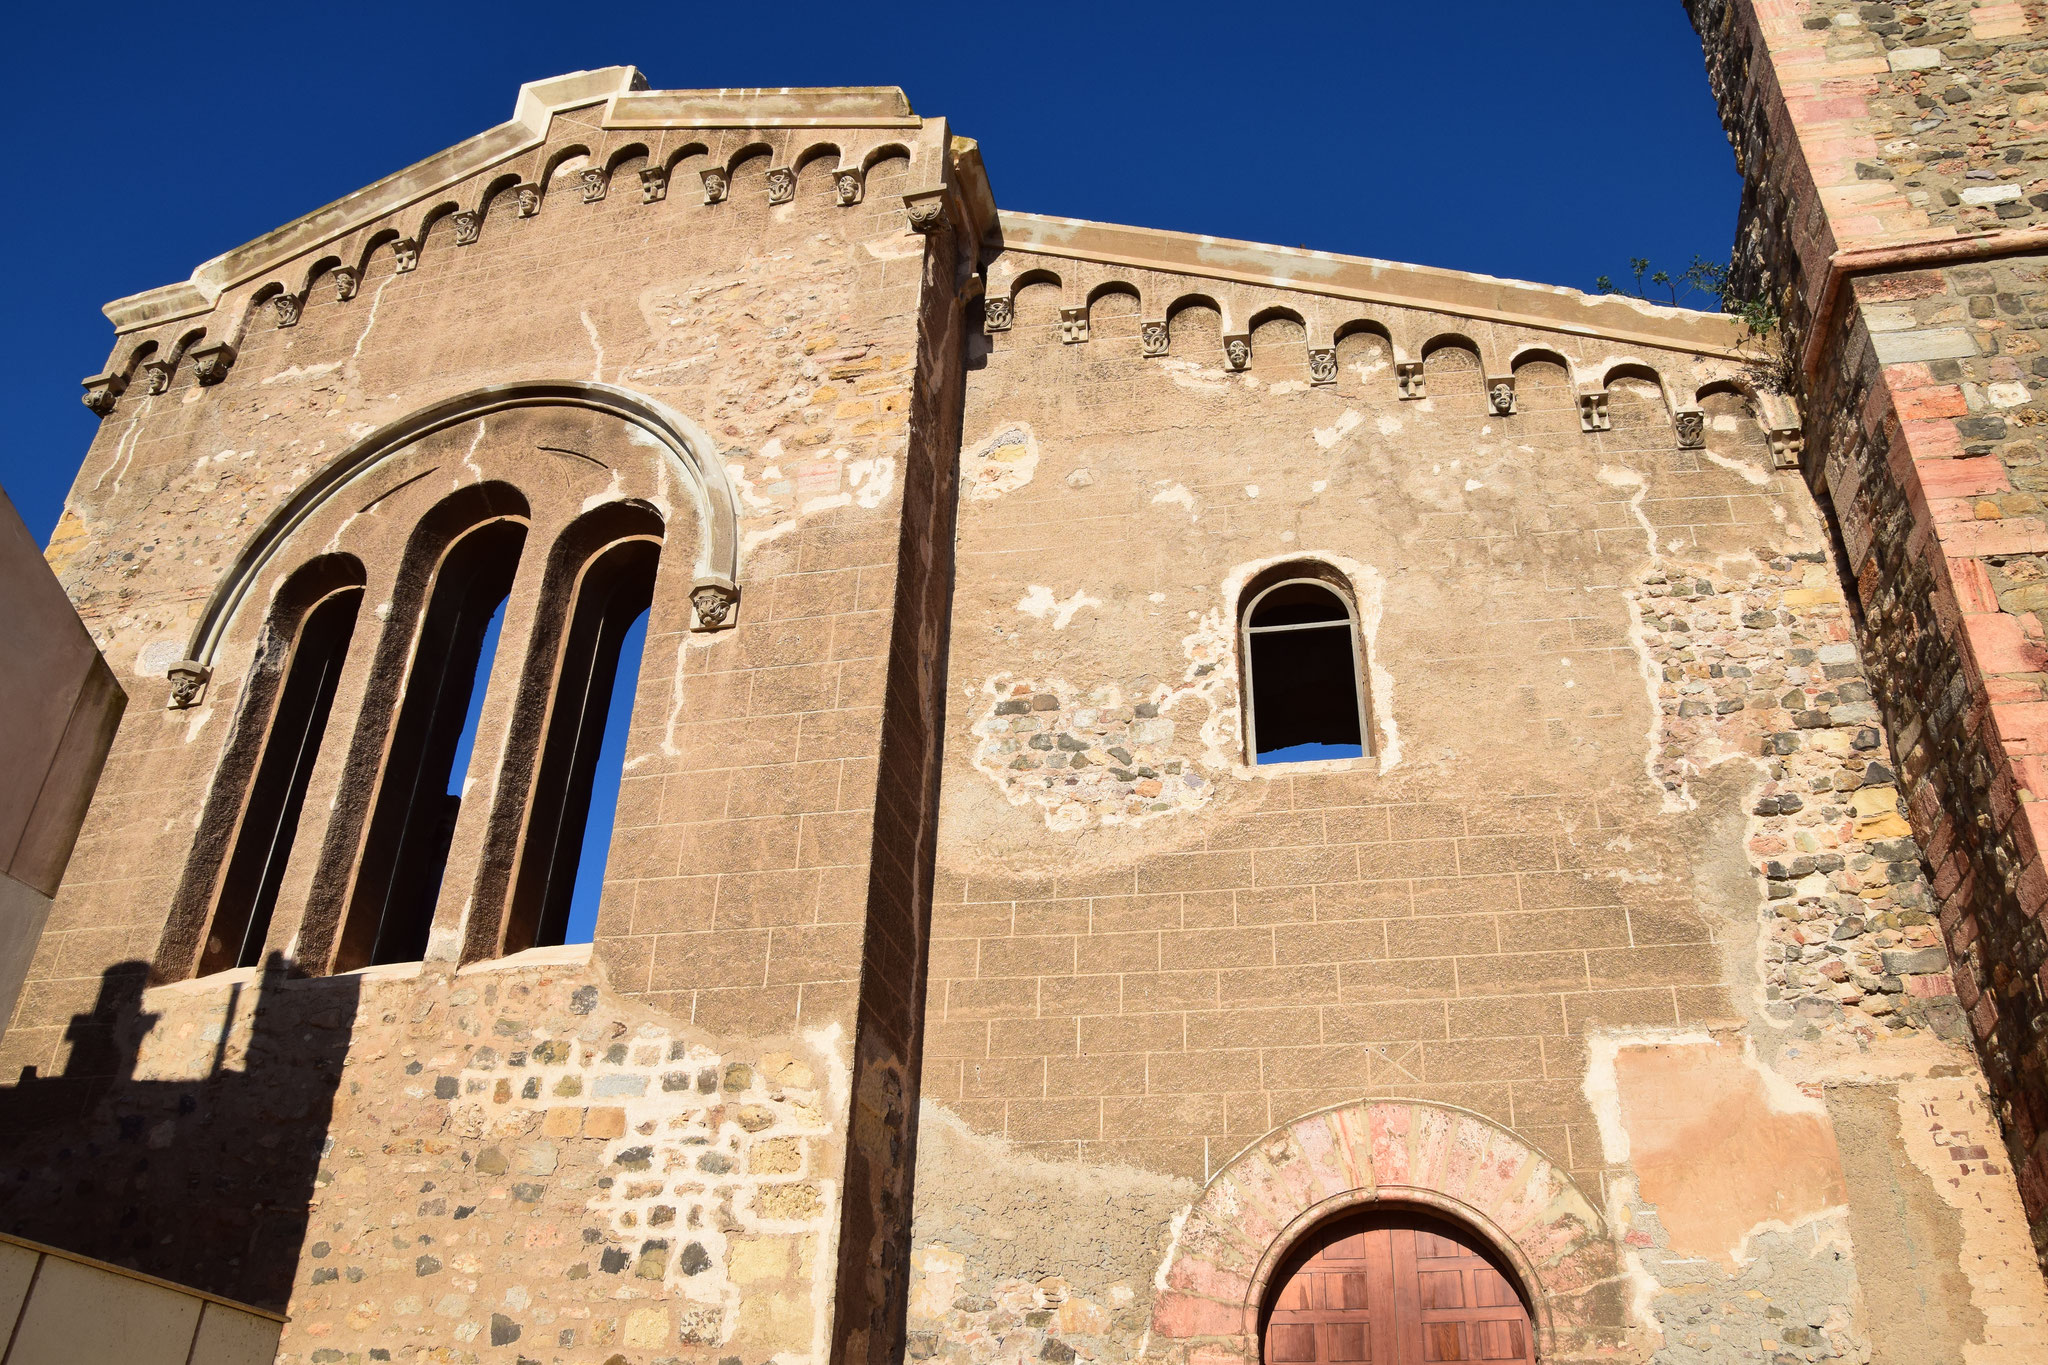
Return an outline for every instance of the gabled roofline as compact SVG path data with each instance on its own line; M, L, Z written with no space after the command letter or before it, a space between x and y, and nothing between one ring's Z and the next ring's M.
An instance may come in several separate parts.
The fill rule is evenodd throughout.
M998 217L1004 249L1391 305L1732 359L1754 358L1742 345L1746 332L1740 320L1729 315L1662 306L1615 295L1590 295L1566 288L1438 268L1193 234L1002 210Z

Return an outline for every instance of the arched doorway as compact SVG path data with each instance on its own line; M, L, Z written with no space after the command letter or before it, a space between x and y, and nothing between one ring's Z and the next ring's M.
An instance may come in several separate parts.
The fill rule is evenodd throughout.
M1274 1277L1261 1322L1262 1365L1434 1365L1438 1362L1535 1362L1535 1336L1528 1311L1507 1267L1471 1230L1438 1216L1409 1209L1382 1207L1337 1217L1304 1238Z

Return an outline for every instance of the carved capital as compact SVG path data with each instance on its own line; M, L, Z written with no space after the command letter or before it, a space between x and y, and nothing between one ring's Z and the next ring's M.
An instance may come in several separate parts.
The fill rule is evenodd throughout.
M722 202L727 198L729 191L729 179L726 171L719 167L705 167L700 172L704 193L704 202L708 205Z
M602 201L606 196L608 188L608 174L601 168L593 166L584 168L579 174L579 182L582 200L586 204Z
M1222 337L1225 364L1228 369L1234 371L1242 371L1248 367L1252 357L1249 334L1232 334Z
M1796 427L1771 428L1767 434L1774 467L1781 470L1795 470L1799 468L1804 449L1803 429Z
M1063 344L1073 344L1087 342L1090 336L1088 308L1084 307L1061 308L1060 313L1060 331Z
M396 273L408 273L417 268L419 257L419 242L414 238L401 238L392 243L392 247L396 261Z
M302 309L302 301L299 296L289 293L281 293L272 297L270 301L275 314L276 324L279 328L295 327L300 320Z
M360 273L356 268L344 266L336 269L333 273L333 280L338 301L346 302L354 298L359 290L361 279Z
M903 201L910 228L919 233L927 234L938 230L944 221L946 191L942 188L934 188L904 194Z
M1489 410L1491 415L1500 416L1512 415L1515 411L1515 380L1513 376L1491 377L1486 381Z
M1395 366L1400 399L1406 401L1423 399L1427 396L1424 366L1421 361L1398 361Z
M691 596L694 612L693 631L711 631L729 628L736 625L739 591L736 584L722 577L698 578L693 585Z
M166 673L170 686L170 709L186 709L196 705L202 696L211 674L210 668L194 660L182 660L169 666Z
M1578 399L1583 432L1606 432L1611 429L1609 410L1609 394L1604 390L1580 394Z
M788 167L771 167L767 174L768 202L772 205L788 203L794 200L797 182L795 169Z
M473 245L479 240L482 223L482 214L472 210L463 210L452 215L455 245Z
M146 395L157 395L166 392L169 386L173 368L172 362L166 359L154 359L144 363L142 369Z
M85 392L82 396L83 403L97 415L104 417L113 410L116 400L126 387L125 376L109 373L92 377L84 381Z
M1334 384L1338 376L1338 366L1335 348L1310 348L1308 352L1308 364L1311 384L1321 386Z
M1168 354L1170 336L1167 322L1162 319L1142 321L1140 330L1141 352L1144 357L1161 357Z
M665 167L657 166L649 166L637 172L643 203L651 204L663 200L667 192L669 173Z
M216 343L195 349L192 353L197 378L202 385L214 385L223 381L234 364L237 354L236 348L226 343Z
M1679 449L1698 449L1705 447L1705 413L1699 408L1681 408L1674 415L1674 428Z
M984 332L991 333L1009 330L1014 324L1013 300L1006 296L985 296L984 301Z
M527 182L516 185L513 190L517 217L528 218L537 214L540 208L542 196L541 188L537 183Z
M836 206L849 207L860 203L864 194L864 173L860 168L844 167L835 172L833 184Z

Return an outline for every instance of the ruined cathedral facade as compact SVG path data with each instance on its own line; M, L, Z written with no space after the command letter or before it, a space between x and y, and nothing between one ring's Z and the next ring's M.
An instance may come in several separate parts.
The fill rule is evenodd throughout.
M84 397L101 421L47 555L130 701L0 1048L0 1229L270 1313L282 1362L1266 1365L1431 1361L2038 1361L2048 1358L2048 938L2048 562L2047 15L2026 3L1689 0L1745 183L1737 286L1778 313L1777 327L1485 276L1003 210L974 141L892 89L661 92L619 67L526 85L509 121L107 310L117 340ZM568 922L608 724L630 709L594 932Z

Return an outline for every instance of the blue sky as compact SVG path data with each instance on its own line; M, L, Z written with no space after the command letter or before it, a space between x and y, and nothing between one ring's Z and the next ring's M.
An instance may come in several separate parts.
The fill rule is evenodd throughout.
M1367 255L1590 289L1600 274L1625 278L1632 255L1680 269L1696 255L1726 259L1740 187L1681 0L1475 0L1449 5L1040 5L1026 6L783 4L297 6L223 3L28 7L9 23L7 127L18 158L12 211L0 221L5 299L0 371L9 420L0 443L0 481L37 538L46 540L98 421L80 404L78 379L100 370L113 342L101 303L186 277L200 262L508 117L520 82L582 68L636 63L655 87L900 84L920 114L948 116L956 132L977 139L1003 207Z

